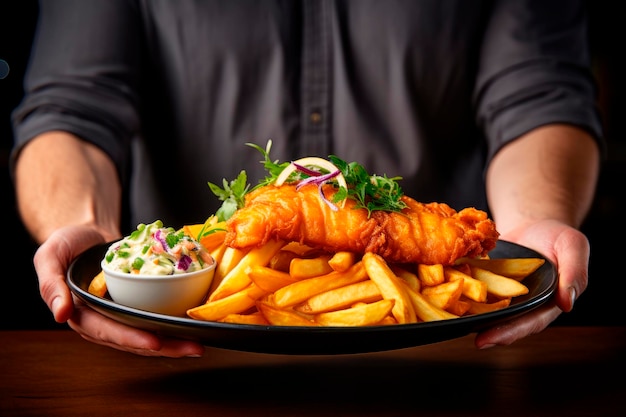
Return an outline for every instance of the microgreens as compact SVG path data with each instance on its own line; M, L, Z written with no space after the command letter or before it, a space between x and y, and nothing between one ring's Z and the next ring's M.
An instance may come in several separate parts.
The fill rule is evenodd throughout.
M265 149L253 143L246 143L246 145L252 147L260 152L265 158L261 161L269 175L260 181L253 189L273 183L280 174L290 163L286 162L280 163L277 159L276 161L272 161L269 156L270 150L271 152L272 141L268 140L267 144Z
M368 218L373 211L392 211L399 212L407 206L402 199L403 193L397 181L402 177L391 177L376 175L370 175L363 166L355 162L349 163L334 155L330 155L328 159L342 174L348 187L340 185L334 180L339 173L322 170L313 172L310 167L301 167L296 164L296 170L289 177L289 182L303 183L314 182L320 185L322 181L334 184L337 189L333 197L332 203L337 203L350 198L356 202L355 208L362 208L368 210ZM208 183L213 193L224 202L216 214L219 221L227 220L238 208L244 207L245 196L250 186L246 183L247 179L245 171L241 171L236 180L229 182L223 179L223 189L212 183ZM291 163L287 162L272 161L269 155L273 141L269 140L265 149L253 143L246 144L261 152L264 158L261 162L268 173L253 189L274 183L280 175ZM322 192L320 197L324 198Z
M375 175L370 175L363 166L355 162L348 163L337 156L330 155L329 159L342 173L348 185L347 189L340 188L333 198L333 202L338 202L349 197L357 202L355 208L364 208L368 211L368 215L377 210L384 211L400 211L407 206L402 200L403 192L397 181L402 177L391 177Z

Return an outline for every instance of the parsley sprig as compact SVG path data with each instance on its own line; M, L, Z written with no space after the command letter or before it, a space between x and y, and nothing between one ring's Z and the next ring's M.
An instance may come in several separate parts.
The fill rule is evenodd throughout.
M224 221L231 217L236 210L243 207L245 202L245 195L248 191L250 186L247 182L247 175L244 169L239 174L236 179L229 182L224 178L222 183L223 189L214 183L208 182L208 185L213 193L223 202L220 208L217 210L216 215L219 221Z
M330 155L328 159L340 170L349 187L344 187L331 180L338 189L333 198L333 203L338 203L346 199L353 199L356 203L355 208L362 208L368 210L368 218L373 211L384 211L399 212L407 206L402 199L403 192L398 182L402 177L391 177L376 175L370 175L362 165L356 162L349 163L334 155ZM245 201L245 195L249 190L250 186L247 182L247 176L245 171L241 171L238 177L232 181L223 180L223 188L210 182L208 183L211 190L223 203L216 213L219 221L227 220L238 208L243 208ZM285 168L291 164L270 159L270 152L272 143L270 139L264 149L253 143L245 144L258 150L263 156L262 162L268 174L253 189L274 183L276 179ZM292 174L296 178L289 178L295 181L309 177L306 173L298 171Z

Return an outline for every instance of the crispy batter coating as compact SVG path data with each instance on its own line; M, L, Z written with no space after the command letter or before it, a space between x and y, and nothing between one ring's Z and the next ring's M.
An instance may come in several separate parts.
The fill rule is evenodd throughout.
M255 190L247 195L245 207L237 211L227 222L228 229L225 240L227 245L238 249L261 245L272 239L295 241L331 252L349 251L361 254L371 252L379 254L389 262L452 265L459 257L484 255L494 248L499 235L493 221L488 218L486 212L469 207L458 212L443 203L420 203L406 196L402 197L408 206L400 213L376 211L368 218L366 209L354 209L354 202L349 200L337 211L333 211L320 197L316 186L308 185L297 191L293 185L274 186L270 185ZM330 199L335 190L327 184L324 188L325 195Z

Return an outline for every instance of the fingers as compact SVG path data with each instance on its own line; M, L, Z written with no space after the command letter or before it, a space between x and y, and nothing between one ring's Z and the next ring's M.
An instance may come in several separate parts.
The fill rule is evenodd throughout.
M160 337L152 333L127 326L103 316L82 303L78 301L73 315L68 321L68 325L86 340L101 345L143 356L154 356L178 358L183 357L198 357L203 355L204 347L196 342Z
M57 322L62 323L67 321L71 315L73 310L73 304L70 290L64 282L65 274L69 261L59 258L57 254L57 248L49 241L43 243L36 252L34 259L34 263L39 282L39 287L41 296L48 306Z
M555 243L554 248L558 263L557 267L559 278L558 290L556 296L556 301L561 310L565 312L570 312L573 308L575 300L586 290L588 283L588 266L590 254L590 246L587 238L577 230L569 229L560 235Z
M71 316L73 312L73 302L70 290L65 281L65 274L73 259L85 250L96 244L105 242L103 238L98 232L86 226L72 226L55 231L38 249L34 257L34 265L38 277L41 296L48 306L57 322L66 322Z
M72 261L80 254L94 245L105 243L105 239L100 232L89 226L70 226L54 232L38 249L34 258L34 264L38 277L41 296L53 314L56 321L61 323L65 322L85 339L94 343L145 356L186 357L194 357L203 355L204 347L196 342L163 338L148 332L129 327L105 317L74 299L66 283L66 273Z
M558 278L558 286L554 296L554 300L548 305L542 307L517 319L479 333L474 341L478 348L486 348L498 345L508 345L526 336L537 333L543 330L563 312L568 312L572 310L576 299L584 292L588 284L588 266L590 254L589 242L585 235L578 230L560 222L547 220L539 222L529 226L525 226L511 232L504 238L534 249L550 259L556 266Z
M511 344L518 340L533 334L539 333L543 330L563 312L553 302L548 305L540 308L532 312L493 328L478 333L475 339L475 346L481 349L491 348L497 345L503 346Z

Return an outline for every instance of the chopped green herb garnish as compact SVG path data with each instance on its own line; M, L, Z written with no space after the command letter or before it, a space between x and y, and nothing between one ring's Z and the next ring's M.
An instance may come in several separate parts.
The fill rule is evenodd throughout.
M184 231L180 231L175 233L170 233L166 235L166 242L170 248L174 248L183 237L184 235Z

